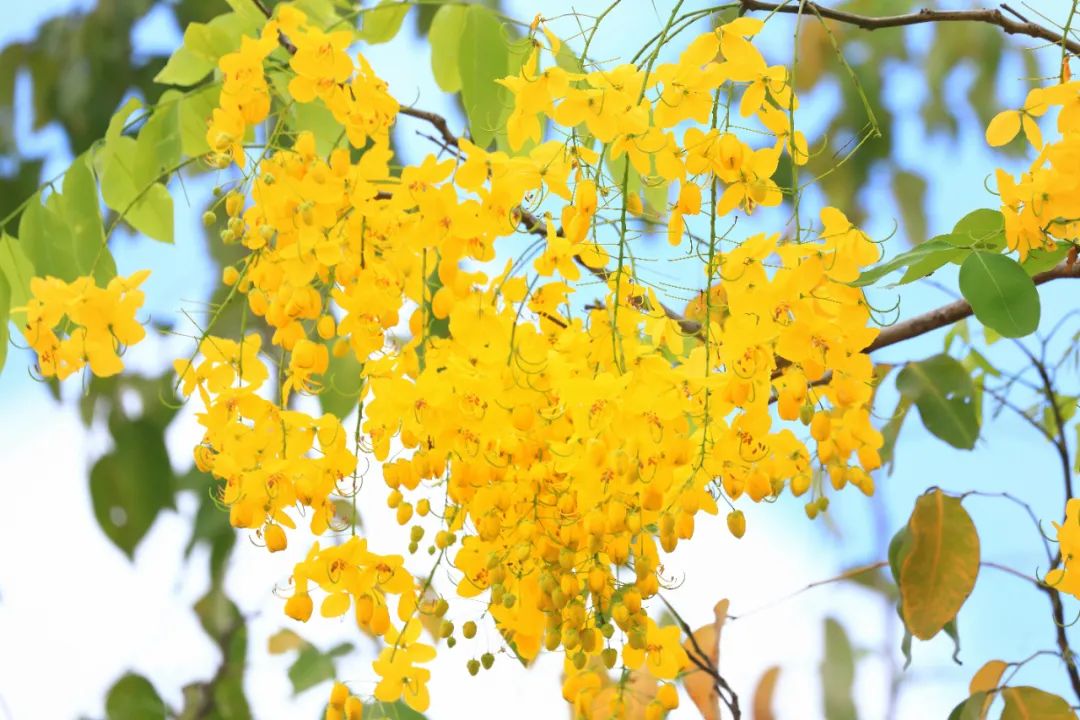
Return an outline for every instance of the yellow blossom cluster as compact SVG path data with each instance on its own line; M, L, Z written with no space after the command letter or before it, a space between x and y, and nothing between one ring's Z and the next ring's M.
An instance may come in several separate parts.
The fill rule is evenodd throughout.
M1080 540L1080 498L1071 498L1066 505L1066 516L1063 524L1054 523L1060 550L1061 567L1050 570L1046 575L1044 581L1047 586L1080 598Z
M224 277L267 324L281 355L280 405L257 393L267 380L260 338L203 338L195 358L175 364L186 395L199 391L205 435L196 462L225 483L221 496L236 527L260 528L271 551L284 547L294 508L309 508L314 533L333 528L334 504L364 449L380 461L398 523L413 526L413 551L429 523L439 523L430 551L453 562L459 596L480 599L509 646L526 663L544 650L565 652L568 672L564 693L580 714L619 706L621 690L605 673L617 666L654 678L649 715L658 717L678 704L671 682L688 666L677 627L660 627L647 615L648 601L662 589L662 555L693 535L699 510L715 515L719 504L815 491L812 513L825 501L814 470L820 467L837 490L850 483L869 493L882 439L869 420L873 365L862 351L876 336L862 292L847 284L878 257L877 248L838 210L827 208L815 241L759 234L724 250L712 236L703 292L679 324L624 260L625 231L613 240L601 229L605 213L622 214L633 201L619 179L606 176L590 135L637 173L675 183L666 236L673 246L691 242L687 217L745 212L780 203L782 194L772 177L784 148L805 163L806 141L790 124L796 103L783 67L769 67L749 40L762 24L743 18L694 40L676 63L660 64L650 72L631 64L585 74L541 66L545 51L539 42L517 76L503 80L515 97L507 129L513 154L486 150L460 138L458 155L392 171L388 132L399 107L364 59L347 53L350 35L318 31L294 8L283 4L262 35L221 60L226 85L207 132L215 161L246 165L241 144L246 127L266 116L269 94L263 64L279 32L294 46L288 92L296 103L322 102L341 125L351 144L322 157L310 132L262 156L244 186L226 197L227 242L240 242L250 253ZM288 615L307 621L317 585L324 617L354 609L358 625L388 642L375 664L377 698L426 709L431 646L420 643L420 589L400 557L376 555L355 535L341 545L316 545L294 571ZM361 364L364 407L353 442L336 417L289 409L289 397L320 392L333 359L349 353ZM776 142L756 148L714 122L718 90L743 87L739 113L759 120ZM529 268L509 260L495 277L484 271L499 255L499 240L525 231L542 236L543 247ZM556 203L541 221L523 209L543 196ZM547 121L572 131L569 140L542 140ZM728 524L742 534L746 519L736 510ZM344 713L346 699L338 698L327 713ZM545 28L552 52L559 41Z
M326 720L362 720L363 710L363 702L359 697L352 695L346 685L335 681L331 694L327 709L325 714Z
M1059 241L1074 241L1080 234L1080 173L1077 162L1080 145L1080 81L1070 80L1066 75L1061 83L1044 88L1032 88L1021 109L1003 111L993 118L986 131L986 139L991 146L999 146L1010 143L1022 129L1026 139L1038 153L1028 169L1017 179L1001 168L995 172L1005 221L1005 234L1009 249L1017 251L1022 262L1032 250L1055 248ZM1044 142L1037 120L1054 107L1058 107L1057 126L1060 136L1056 142Z
M135 316L144 301L144 293L138 288L150 274L150 270L141 270L127 277L115 277L103 288L96 285L93 277L82 276L69 283L54 277L33 277L29 287L31 295L26 306L11 312L26 314L20 330L38 357L38 366L43 377L55 377L62 380L88 365L95 376L104 377L118 374L124 367L120 354L124 347L135 344L145 337L145 329Z

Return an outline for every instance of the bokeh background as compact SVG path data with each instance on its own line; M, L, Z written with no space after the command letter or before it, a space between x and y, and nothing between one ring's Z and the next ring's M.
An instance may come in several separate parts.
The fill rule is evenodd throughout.
M244 717L240 693L255 718L319 718L329 690L324 652L347 641L353 649L332 659L331 669L360 693L370 692L375 642L360 635L352 622L315 619L303 627L285 617L277 594L306 547L301 539L277 557L230 529L209 501L207 481L191 472L191 448L200 438L191 410L161 407L162 373L191 347L182 336L155 333L125 358L142 382L69 384L58 390L31 377L28 352L12 348L0 382L0 698L0 719L104 718L107 690L128 670L146 676L172 708L224 670L237 717ZM960 615L959 665L948 637L914 645L912 667L902 670L901 628L884 574L804 589L848 569L885 559L889 540L927 486L1021 494L1048 523L1062 514L1062 480L1054 450L1020 419L984 406L983 433L975 452L955 451L927 433L912 414L900 431L892 474L879 473L873 499L852 491L836 494L827 517L810 522L796 499L746 510L749 530L740 542L729 536L721 519L698 523L698 534L665 562L679 586L668 595L692 626L707 624L718 599L729 598L733 617L723 631L720 667L748 706L759 677L773 664L781 668L775 701L778 718L825 718L824 687L852 688L853 708L832 702L829 718L943 718L964 697L972 673L987 659L1019 660L1055 644L1047 597L1014 577L984 567L974 594ZM1000 109L1020 106L1029 87L1057 74L1062 52L988 27L927 25L872 33L831 25L875 112L882 135L837 165L868 128L863 105L818 23L807 19L799 38L800 123L814 150L811 173L836 168L804 197L804 213L829 203L843 208L892 255L949 229L969 209L997 206L984 184L997 166L1016 171L1028 162L1019 149L992 153L983 140L984 124ZM0 218L101 136L111 114L128 97L157 98L153 77L180 42L185 25L229 10L225 0L5 0L0 13ZM172 182L177 209L176 242L170 246L119 231L112 242L120 273L152 267L145 313L152 323L181 329L205 313L227 256L199 220L217 176L197 173ZM431 718L564 718L559 659L545 656L527 671L505 654L479 679L468 678L465 660L500 644L490 628L433 662ZM158 434L141 455L149 491L139 497L151 528L130 557L106 537L96 519L88 480L91 466L117 443L106 418L117 414L149 422ZM432 80L425 34L431 9L413 9L395 40L363 50L399 100L442 113L458 131L465 120L456 99L441 93ZM973 497L966 503L980 530L985 558L1033 575L1047 571L1037 531L1015 505ZM664 23L672 1L623 0L595 37L592 54L605 61L625 60ZM905 287L898 311L896 289L874 293L884 323L948 302L956 292L955 268L945 267L928 281ZM502 12L526 20L542 10L555 31L580 50L576 12L594 16L608 4L594 0L501 1ZM388 546L408 543L385 507L385 490L373 466L358 502L363 531ZM642 272L656 282L695 287L688 264L671 262L662 237L641 240ZM790 63L795 30L791 17L771 19L760 41L770 62ZM1016 679L1070 696L1059 660L1045 656L1026 665ZM284 627L300 633L323 659L297 673L297 652L270 653L268 641ZM880 361L901 363L943 351L944 330L881 352ZM1067 281L1042 288L1044 334L1076 304ZM404 117L395 131L395 146L405 161L417 162L434 148L416 132L428 130ZM1065 24L1071 1L1041 0L1016 8L1044 25ZM837 6L878 16L918 9L914 2L864 0ZM1022 355L1000 343L986 350L1002 368L1022 366ZM883 425L897 402L891 379L884 384L877 408ZM736 231L738 237L769 226L768 214ZM235 629L246 635L246 662L237 662ZM1076 375L1062 375L1061 393L1076 395ZM687 698L674 717L696 717ZM146 449L150 445L167 448L168 464ZM684 40L715 22L707 17L687 32ZM972 3L940 2L936 8L968 8ZM971 323L973 342L982 348L981 328ZM679 40L660 59L675 56Z

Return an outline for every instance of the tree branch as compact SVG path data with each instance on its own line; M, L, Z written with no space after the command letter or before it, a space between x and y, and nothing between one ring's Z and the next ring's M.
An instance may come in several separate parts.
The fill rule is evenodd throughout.
M1064 38L1061 34L1051 29L1029 21L1011 19L997 9L957 10L934 10L925 8L909 14L877 17L861 15L829 8L814 2L807 2L796 4L782 4L752 0L739 0L743 11L757 11L787 14L804 14L808 11L822 17L870 31L874 30L932 23L978 23L996 26L1008 34L1021 35L1043 40L1050 44L1064 47L1074 54L1080 54L1080 42Z
M952 324L973 314L973 310L970 304L962 299L882 329L878 336L864 351L869 353L930 332ZM1048 271L1035 275L1032 279L1036 286L1061 278L1080 278L1080 263L1070 264L1066 261Z

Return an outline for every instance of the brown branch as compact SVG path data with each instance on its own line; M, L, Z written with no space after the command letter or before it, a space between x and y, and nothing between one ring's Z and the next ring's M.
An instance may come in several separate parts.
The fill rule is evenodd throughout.
M882 329L878 336L863 352L869 353L930 332L957 322L972 315L974 310L967 301L959 300ZM1054 280L1064 278L1080 278L1080 263L1070 264L1066 261L1050 270L1036 275L1032 278L1036 286Z
M399 108L399 114L405 115L426 121L436 129L446 144L455 147L459 147L458 137L451 131L445 118L435 113L412 107L406 107L404 106Z
M824 18L851 25L868 31L930 23L981 23L999 27L1007 34L1022 35L1046 41L1051 44L1063 46L1074 54L1080 54L1080 42L1068 39L1051 29L1032 22L1011 19L997 9L955 10L957 11L924 9L909 14L876 17L855 14L826 7L814 2L793 3L784 5L756 0L739 0L743 11L757 11L788 14L816 14Z
M296 46L279 30L278 37L279 44L290 54L295 54L297 50ZM272 18L272 10L261 0L251 0L255 6L268 20Z

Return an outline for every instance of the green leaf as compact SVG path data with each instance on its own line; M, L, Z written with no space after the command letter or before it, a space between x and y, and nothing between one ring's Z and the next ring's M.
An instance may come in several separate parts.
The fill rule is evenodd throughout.
M390 703L376 701L365 703L362 715L365 720L426 720L426 716L414 710L401 700Z
M431 65L434 78L439 87L446 92L457 92L463 87L459 67L459 55L460 39L463 35L468 10L466 6L446 4L439 7L433 18L428 35L431 51Z
M488 148L500 128L505 115L509 113L509 93L495 81L508 75L509 59L509 49L500 19L494 12L480 5L470 5L467 9L464 25L459 40L459 66L462 100L468 121L472 141L481 148Z
M190 23L184 33L183 44L169 59L165 66L154 78L155 82L168 85L189 86L199 82L212 71L221 57L239 47L241 37L254 33L266 19L257 19L252 15L230 12L215 17L208 23Z
M19 234L22 247L36 274L42 276L53 276L69 282L78 277L92 274L100 284L115 276L115 264L106 246L96 184L86 156L82 155L73 162L65 175L61 194L51 194L43 204L36 198L31 200L20 217Z
M1077 716L1066 700L1058 696L1030 686L1006 687L1001 692L1004 698L1005 706L1000 720L1076 720Z
M397 34L412 4L395 0L380 0L378 5L363 12L361 27L359 33L360 38L370 44L377 44L389 41Z
M1005 246L1004 225L1004 217L1000 211L987 209L978 209L963 217L954 227L950 241L957 245L980 251L1000 252Z
M30 279L35 276L33 264L27 257L21 244L10 236L5 233L0 235L0 271L6 279L9 289L11 307L24 307L31 296L30 287Z
M954 650L952 656L953 661L958 665L962 664L959 655L961 648L961 644L958 627L957 618L954 618L944 625L943 629L952 640L954 645Z
M183 154L189 157L197 157L209 152L210 148L206 141L207 127L207 120L211 117L213 109L217 106L220 94L220 87L212 85L203 89L186 94L179 102L181 148Z
M852 286L861 287L875 283L885 276L903 268L909 268L899 282L902 285L931 273L947 263L963 255L965 251L956 247L946 236L937 236L906 252L900 254L863 272L858 279L852 282Z
M902 603L902 616L909 631L921 640L929 640L954 619L974 587L980 564L980 548L978 535L973 522L958 498L950 497L936 489L918 498L908 524L910 538L899 568L899 581Z
M314 647L310 646L301 650L297 658L288 670L288 676L292 684L294 694L298 694L327 680L335 679L336 669L332 658Z
M140 99L136 97L131 97L115 112L109 122L107 130L104 139L106 145L122 135L130 116L137 110L142 107L142 103Z
M148 185L160 177L171 173L178 164L181 156L180 115L180 101L183 96L179 91L168 90L161 97L154 112L139 131L136 143L134 175L138 182Z
M155 82L166 85L187 86L196 84L208 75L214 68L213 62L201 56L186 45L181 45L172 55L162 69L154 78ZM193 22L192 26L198 24Z
M133 718L143 718L150 720L166 717L166 706L153 686L145 677L130 673L120 678L110 689L106 697L105 707L107 720L129 720Z
M106 205L122 215L123 219L134 228L152 238L167 243L173 243L173 200L166 187L153 177L140 176L140 172L145 170L145 166L140 168L136 140L123 135L106 144L99 155L102 171L101 190Z
M193 607L205 632L222 648L227 647L235 630L244 624L239 610L233 601L227 597L220 584L213 584L210 589Z
M103 283L116 275L115 263L107 249L97 185L91 167L89 154L84 154L75 160L65 175L62 193L60 197L63 220L72 237L73 251L81 267L81 274L92 273L98 282Z
M821 668L823 684L824 716L830 720L855 720L857 716L852 695L855 671L855 658L853 648L843 627L834 618L825 618L825 656Z
M959 449L973 449L979 433L979 424L974 402L975 388L971 378L961 363L947 355L941 354L922 361L908 363L897 376L896 385L900 393L916 405L924 425L932 434Z
M900 573L903 563L911 549L911 536L910 529L905 525L892 537L888 550L888 560L891 573L895 582L899 584Z
M1064 242L1050 249L1035 249L1030 251L1027 258L1021 265L1026 273L1031 276L1047 271L1057 266L1068 254L1073 245Z
M90 475L90 491L95 517L107 537L130 558L134 556L134 550L151 526L161 509L172 507L174 479L161 429L145 419L112 423L112 431L117 447L95 464Z
M959 275L959 287L965 299L971 304L977 319L985 325L991 327L1005 337L1017 338L1030 334L1037 329L1040 317L1040 299L1033 281L1018 263L1011 257L979 251L971 254L962 264Z
M239 15L244 22L257 29L261 29L266 23L267 19L255 3L250 0L225 0L232 10Z
M984 716L983 710L987 700L987 693L983 691L975 693L955 707L948 717L948 720L983 720Z
M913 402L909 398L901 396L893 412L881 430L883 442L880 452L883 467L889 475L895 467L895 448L899 433Z
M353 352L349 350L343 357L338 358L331 353L327 372L323 379L323 387L318 396L323 412L331 413L343 420L356 408L363 382L363 365L357 361Z
M5 275L0 272L0 371L2 371L6 358L9 339L9 323L11 303L11 288Z

